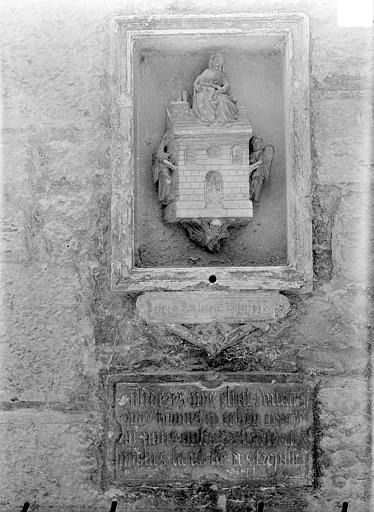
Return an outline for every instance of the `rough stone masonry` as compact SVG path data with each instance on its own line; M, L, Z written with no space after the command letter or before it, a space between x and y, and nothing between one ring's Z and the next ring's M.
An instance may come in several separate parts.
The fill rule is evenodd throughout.
M254 511L262 501L266 511L338 512L346 501L350 512L369 512L374 507L370 500L371 445L371 378L373 227L370 223L372 98L372 29L337 27L337 2L330 0L163 1L91 1L3 0L1 26L3 49L2 76L2 196L2 289L0 510L16 512L27 502L32 512L108 512L114 499L120 512L159 511ZM114 294L110 287L110 172L112 121L108 75L109 25L112 15L268 13L275 12L301 12L309 15L311 36L311 120L313 171L313 220L314 290L306 295L289 294L290 312L267 331L257 329L215 357L171 333L164 335L144 324L135 313L136 294ZM103 388L118 371L132 374L247 373L296 374L318 391L313 472L306 475L315 483L285 490L237 485L239 474L225 490L207 482L166 487L107 485L109 471L101 448L108 428ZM147 249L142 255L151 267L155 255ZM300 463L301 455L287 455L289 461ZM225 264L237 255L224 254ZM192 265L198 249L191 248ZM224 426L223 410L217 421Z

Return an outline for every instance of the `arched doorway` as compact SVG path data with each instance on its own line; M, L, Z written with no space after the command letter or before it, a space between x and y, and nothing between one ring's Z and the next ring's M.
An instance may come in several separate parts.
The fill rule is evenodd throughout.
M221 173L217 171L210 171L206 174L205 181L205 202L206 208L215 207L222 207L223 191L223 181Z

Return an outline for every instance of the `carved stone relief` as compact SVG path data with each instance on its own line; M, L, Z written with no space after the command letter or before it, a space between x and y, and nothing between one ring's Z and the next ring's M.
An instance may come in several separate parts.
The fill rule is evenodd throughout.
M181 292L165 293L151 292L140 296L137 300L137 310L141 318L149 324L156 324L166 334L172 334L205 350L211 357L215 357L225 349L236 344L256 330L265 332L270 329L271 322L277 321L285 316L290 308L288 300L283 296L276 292L235 293L231 292Z
M153 156L153 181L157 183L158 197L163 209L164 220L169 223L180 223L192 241L208 251L215 252L220 250L224 241L229 236L227 228L247 225L253 215L253 202L259 201L264 182L270 182L270 174L274 153L274 146L264 145L261 138L254 135L246 110L231 94L229 81L224 68L224 58L219 52L211 55L208 66L194 81L192 107L188 103L186 91L179 92L177 100L170 103L167 110L167 128L158 150Z
M243 162L243 153L242 149L240 145L234 145L231 150L231 160L232 164L242 164Z
M213 272L217 285L227 290L271 289L304 293L312 290L312 272L310 190L311 186L309 96L309 30L305 15L283 13L243 14L226 16L194 16L186 20L185 16L173 16L173 32L170 31L170 20L156 15L150 25L147 18L115 17L112 28L110 72L113 137L111 167L112 186L111 205L111 283L114 290L135 293L157 290L171 291L203 289ZM221 173L223 185L219 191L222 198L222 207L211 206L206 199L206 174L212 170ZM207 250L202 251L190 244L181 230L162 227L162 221L181 225L195 244ZM269 109L262 108L268 99L261 95L268 75L272 77L269 83L273 101ZM224 243L232 226L245 225L231 244ZM153 100L153 79L160 82L160 97ZM221 55L209 57L210 48L222 49L217 53L226 54L227 70ZM256 73L249 72L262 66L266 73L260 84ZM263 143L253 144L253 134L263 135ZM264 54L275 47L277 53L269 60ZM248 114L257 120L253 129ZM166 134L161 131L166 116ZM223 248L219 257L212 253ZM153 177L151 167L154 154Z
M313 389L296 381L295 376L258 374L255 379L242 375L194 374L196 375L124 375L114 379L112 386L110 426L107 462L112 483L131 485L148 483L155 485L173 481L188 482L205 478L234 483L251 483L255 485L286 485L291 486L310 485L313 480L313 412L314 396Z

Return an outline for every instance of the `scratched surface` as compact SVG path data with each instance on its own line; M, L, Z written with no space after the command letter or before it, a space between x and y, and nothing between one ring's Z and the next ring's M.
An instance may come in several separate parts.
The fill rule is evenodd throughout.
M113 453L116 481L166 483L173 480L188 481L207 478L235 482L246 482L274 484L305 485L312 483L313 464L312 453L313 400L310 388L300 383L236 382L223 382L217 387L207 387L201 382L182 382L137 383L119 382L116 386L114 405L116 432Z

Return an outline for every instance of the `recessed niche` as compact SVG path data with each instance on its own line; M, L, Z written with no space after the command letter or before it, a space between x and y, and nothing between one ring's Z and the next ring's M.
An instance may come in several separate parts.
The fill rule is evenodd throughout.
M112 281L115 288L124 290L179 289L211 284L209 277L214 275L220 286L238 289L270 288L304 290L311 289L311 259L309 96L308 22L305 16L297 14L237 15L236 16L139 18L116 17L113 21L111 70L113 102L112 200ZM246 225L228 228L230 236L218 252L210 252L193 243L179 224L165 222L152 171L152 158L158 150L166 129L166 111L170 102L178 100L182 91L187 91L187 100L191 108L194 81L207 67L210 56L216 51L224 56L226 74L231 86L231 94L246 111L253 133L275 148L270 180L264 184L260 201L253 203L253 216ZM217 172L204 182L206 200L209 208L214 208L221 200L223 182L219 181ZM241 165L249 155L234 143L230 147L230 162ZM213 163L224 152L219 145L210 144L205 151ZM193 157L191 151L183 153L187 163Z
M136 267L184 267L192 264L200 266L250 266L285 265L287 261L287 206L285 140L284 82L286 40L284 36L235 36L231 34L202 36L190 34L169 36L164 38L145 36L135 41L133 58L134 90L135 176L135 207L134 218ZM162 218L162 210L152 178L152 156L157 150L166 128L166 109L171 101L176 99L178 91L187 89L189 101L191 105L194 79L207 67L210 55L218 49L224 56L226 73L230 82L232 95L246 110L255 134L260 135L266 144L274 145L275 152L270 181L265 185L261 199L254 207L252 220L245 227L229 229L230 238L226 240L218 253L212 253L195 245L178 225L165 223Z

